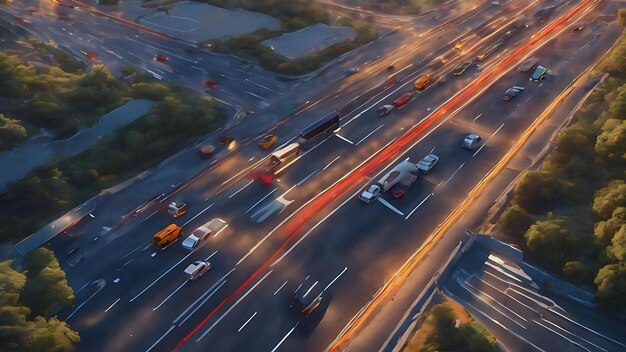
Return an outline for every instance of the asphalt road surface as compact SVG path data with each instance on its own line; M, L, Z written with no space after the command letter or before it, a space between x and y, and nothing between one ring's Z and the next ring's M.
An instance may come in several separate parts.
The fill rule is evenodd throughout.
M338 89L307 109L301 117L280 125L272 132L282 137L279 143L287 143L301 129L333 108L344 111L341 129L305 149L298 160L281 173L271 186L245 178L252 166L267 154L251 143L169 197L148 207L141 215L115 233L90 244L99 227L82 222L69 233L75 235L84 232L88 236L61 236L48 245L60 252L80 243L86 259L73 268L64 263L79 298L77 305L64 316L82 335L78 349L125 350L169 350L186 337L183 350L248 350L323 350L419 243L425 239L495 163L542 110L587 66L595 61L620 34L611 17L597 17L603 12L614 14L616 9L606 4L575 21L595 22L574 33L569 22L555 29L556 38L533 54L553 72L547 80L537 83L528 81L528 75L513 69L455 115L426 130L420 140L396 159L416 162L429 153L437 154L441 161L398 201L386 195L369 206L355 198L367 182L355 183L349 197L339 197L334 207L315 213L298 239L285 243L287 232L280 223L302 215L296 210L400 136L518 46L526 42L552 19L536 20L531 14L541 6L528 2L526 11L510 6L483 9L495 26L475 29L486 20L479 15L462 21L473 21L474 31L463 35L454 25L442 29L441 38L425 39L414 47L408 46L390 55L403 57L397 67L400 83L386 88L383 69L378 71L378 80L350 78ZM187 233L216 216L223 219L230 225L192 253L183 251L178 241L162 252L151 246L151 235L172 222L180 224ZM322 304L310 317L303 317L289 307L294 292L301 282L310 280L325 288ZM447 77L447 83L413 93L411 102L382 119L376 116L377 107L412 89L413 80L428 69L436 79ZM449 74L460 62L473 58L504 37L511 21L522 19L531 26L508 37L501 50L458 77ZM209 259L214 267L196 282L187 281L182 272L190 262ZM189 203L190 211L181 218L171 219L164 210L170 199ZM482 146L471 152L460 148L460 142L468 132L483 136ZM503 92L513 85L524 85L527 90L510 102L501 101ZM280 209L259 223L264 210L273 202ZM464 45L459 51L452 48L461 33ZM572 6L567 3L556 11L554 19ZM379 173L396 164L390 160ZM368 89L375 89L363 98L359 98Z

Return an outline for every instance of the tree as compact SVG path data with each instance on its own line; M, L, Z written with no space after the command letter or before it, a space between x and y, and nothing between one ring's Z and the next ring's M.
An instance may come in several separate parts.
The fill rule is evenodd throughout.
M597 154L607 159L619 162L623 164L626 158L626 120L614 119L608 119L601 128L602 132L597 138L595 148Z
M26 254L24 261L24 265L28 279L22 295L22 301L25 305L30 307L35 315L49 316L55 312L63 306L72 304L74 299L73 290L68 286L66 275L62 270L52 251L45 248L38 248Z
M6 117L2 114L0 114L0 150L4 150L12 148L26 140L28 133L26 129L22 126L21 121L13 119Z
M626 262L622 261L622 262L607 265L601 268L594 281L598 288L597 295L600 302L605 306L611 308L626 309L626 301L624 298L626 295Z
M563 197L563 186L553 173L542 171L532 171L525 174L514 189L513 202L519 205L531 213L538 213L546 210L546 207Z
M534 256L551 268L556 270L561 269L566 261L571 258L573 253L577 248L577 238L567 229L565 220L561 219L549 219L542 221L538 221L530 227L525 236L527 245Z
M622 180L614 180L609 182L607 186L597 191L593 203L592 210L598 215L600 219L608 219L618 207L626 207L626 183Z
M615 260L620 261L626 261L626 225L622 225L620 229L616 232L611 242L611 246L607 249L610 254Z
M18 304L20 294L26 283L26 276L12 268L13 261L0 262L0 307Z
M626 207L617 207L613 212L611 216L608 220L599 222L595 224L594 229L594 234L603 244L608 245L611 241L618 230L624 225L626 225Z
M529 227L535 222L535 218L519 205L515 204L507 209L505 212L503 212L499 219L499 223L503 232L508 235L517 237L525 234Z

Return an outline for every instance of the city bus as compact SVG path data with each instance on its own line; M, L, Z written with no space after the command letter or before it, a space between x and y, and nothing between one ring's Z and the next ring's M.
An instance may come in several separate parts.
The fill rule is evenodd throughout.
M340 117L338 112L334 111L311 125L303 130L300 134L299 143L305 143L329 131L333 131L339 129L339 119Z

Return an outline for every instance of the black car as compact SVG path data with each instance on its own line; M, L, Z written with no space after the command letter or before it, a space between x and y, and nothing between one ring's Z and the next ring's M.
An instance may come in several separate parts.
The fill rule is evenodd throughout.
M459 76L465 72L471 65L472 64L471 61L467 61L465 62L464 62L455 68L452 75Z
M520 86L513 86L506 91L502 99L502 100L507 101L511 100L512 99L525 90L525 88Z
M224 145L228 145L235 141L235 140L232 136L224 135L226 136L222 136L219 138L219 142Z

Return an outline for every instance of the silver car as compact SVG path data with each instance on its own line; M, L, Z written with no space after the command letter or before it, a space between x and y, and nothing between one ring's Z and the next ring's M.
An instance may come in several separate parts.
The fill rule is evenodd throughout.
M433 154L429 154L416 164L418 170L424 173L428 173L438 162L439 161L439 157Z

